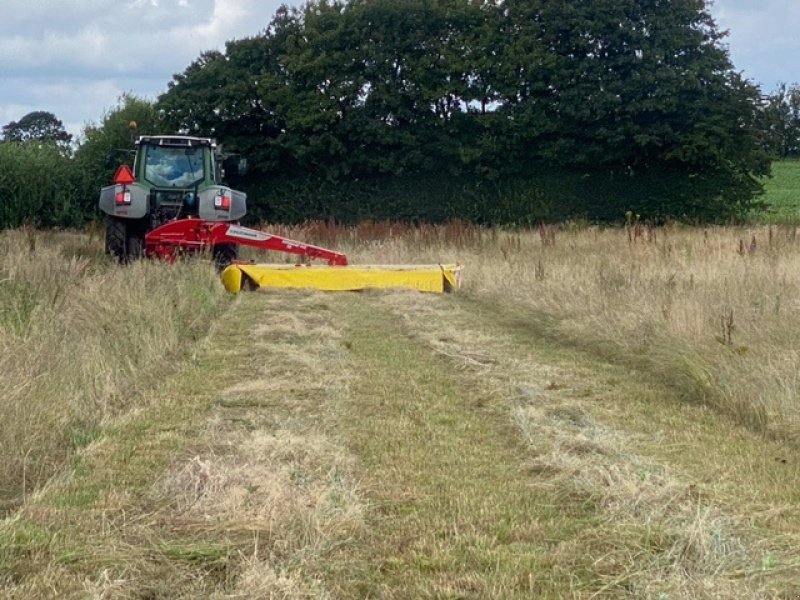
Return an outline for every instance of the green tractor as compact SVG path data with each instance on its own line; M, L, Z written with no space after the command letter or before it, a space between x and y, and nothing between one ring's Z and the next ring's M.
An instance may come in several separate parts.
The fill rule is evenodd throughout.
M117 171L114 184L100 189L99 209L106 214L105 252L123 262L145 255L145 234L164 224L178 219L193 218L212 223L223 222L235 223L246 214L246 194L232 189L222 183L224 176L222 165L224 158L213 139L187 136L170 135L166 136L141 136L135 143L135 156L133 169L122 165ZM237 258L237 246L233 244L219 244L213 248L214 258L221 266ZM243 170L244 161L240 161L238 169Z

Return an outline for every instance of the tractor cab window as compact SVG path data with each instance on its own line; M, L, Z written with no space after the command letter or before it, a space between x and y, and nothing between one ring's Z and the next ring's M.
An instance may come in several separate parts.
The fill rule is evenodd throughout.
M202 148L181 148L157 146L146 146L144 174L146 180L157 187L166 187L185 188L190 187L203 180L204 176L204 164Z

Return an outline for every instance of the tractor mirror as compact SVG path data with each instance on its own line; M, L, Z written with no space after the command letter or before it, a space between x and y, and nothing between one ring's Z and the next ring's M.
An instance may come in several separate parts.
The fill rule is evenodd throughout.
M236 177L240 177L246 174L249 168L248 160L235 154L224 157L220 164L221 169L229 175Z

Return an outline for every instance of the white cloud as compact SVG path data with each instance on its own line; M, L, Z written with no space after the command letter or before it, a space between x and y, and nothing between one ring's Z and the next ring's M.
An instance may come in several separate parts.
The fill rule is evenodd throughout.
M99 122L106 111L114 107L123 93L133 91L120 81L113 79L79 81L64 78L39 80L33 82L23 79L14 78L6 80L9 87L18 91L18 101L8 105L0 104L0 121L4 124L18 119L28 113L37 110L52 112L63 121L68 132L77 136L88 121ZM79 115L77 119L69 116Z
M729 36L726 42L730 50L732 61L737 69L743 71L746 76L762 84L766 92L772 90L779 81L791 82L800 80L800 68L795 58L800 52L800 39L797 34L800 29L800 3L793 0L764 0L756 3L751 0L715 0L710 9L721 29L729 29Z
M0 0L0 126L33 110L49 110L70 125L102 118L103 109L113 106L120 93L128 92L153 98L164 91L173 74L181 72L204 50L223 49L227 40L260 34L266 27L282 0ZM729 44L734 65L769 90L779 81L800 81L800 68L796 59L800 52L800 3L796 0L716 0L710 9L722 28L730 29Z
M182 72L203 50L224 49L225 41L260 34L266 27L282 0L102 0L0 0L0 126L33 110L48 110L73 127L84 122L101 120L104 110L114 105L122 92L153 98L165 90L174 73Z
M16 72L18 73L55 66L62 69L69 67L96 70L103 70L113 66L108 64L108 36L95 25L91 25L87 28L72 35L54 31L45 31L38 37L27 37L20 35L0 38L0 71L8 73Z
M249 0L214 0L212 12L207 19L197 24L178 27L170 32L182 45L197 37L210 41L210 46L221 49L226 41L232 38L229 32L234 31L241 28L242 24L248 22L253 9L253 2ZM250 34L258 34L258 29ZM266 22L260 28L265 29Z

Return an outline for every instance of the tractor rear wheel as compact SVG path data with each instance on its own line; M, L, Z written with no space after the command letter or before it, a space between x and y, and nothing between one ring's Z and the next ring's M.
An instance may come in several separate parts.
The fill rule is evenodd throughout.
M127 259L136 259L144 257L144 238L142 235L134 234L129 231L126 243Z
M127 226L124 220L109 216L106 220L105 253L114 257L120 262L125 262L127 259Z
M121 263L126 263L130 260L144 257L144 240L146 229L141 220L124 219L108 216L106 222L106 254L113 256Z

